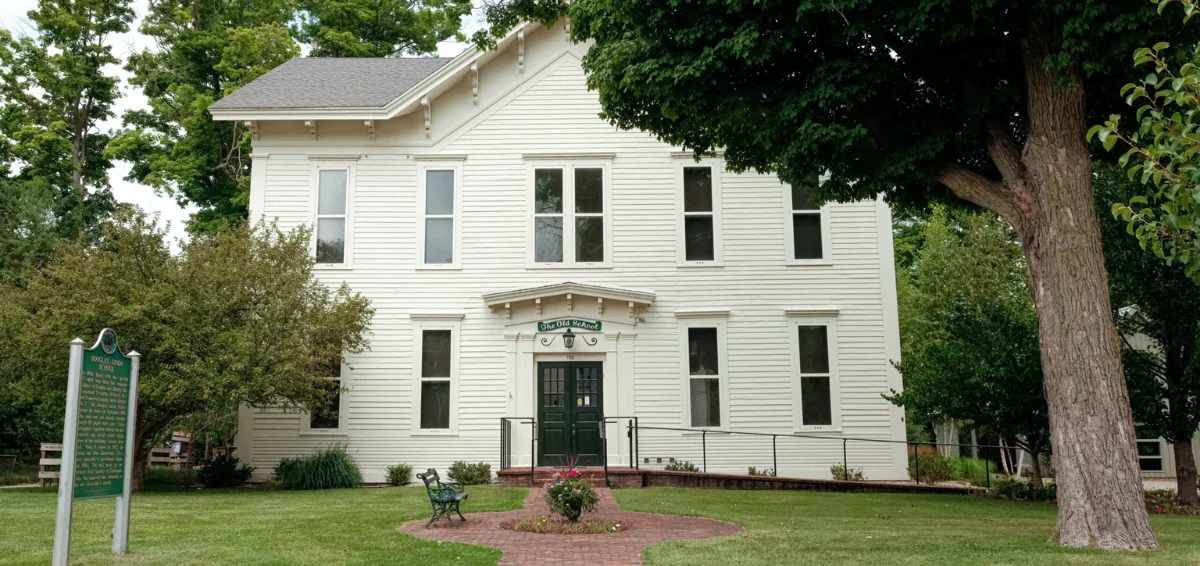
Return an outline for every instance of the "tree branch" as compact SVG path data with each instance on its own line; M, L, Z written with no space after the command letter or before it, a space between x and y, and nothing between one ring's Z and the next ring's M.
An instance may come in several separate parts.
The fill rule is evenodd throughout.
M1012 135L1010 130L997 120L993 119L987 122L987 131L989 135L989 140L986 145L987 150L993 162L1006 182L1013 183L1021 181L1024 177L1024 166L1021 159L1021 151Z
M1024 224L1023 217L1010 192L1006 188L1003 183L991 180L962 166L955 164L946 166L938 176L937 180L949 188L959 197L999 214L1019 229Z

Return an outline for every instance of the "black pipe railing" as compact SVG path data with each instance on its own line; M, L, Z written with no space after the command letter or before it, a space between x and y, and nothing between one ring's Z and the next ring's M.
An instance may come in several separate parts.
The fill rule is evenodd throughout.
M636 445L635 435L637 428L638 417L632 416L608 416L601 419L600 424L600 434L602 449L602 458L605 476L607 476L608 468L608 443L606 429L609 423L615 424L622 419L629 419L627 430L627 434L630 441L630 468L636 468L636 454L634 448Z
M500 470L510 469L512 463L511 452L513 444L511 438L512 424L531 424L530 457L530 487L534 487L534 481L536 462L537 422L535 418L529 417L501 417L500 421L501 429L501 451Z

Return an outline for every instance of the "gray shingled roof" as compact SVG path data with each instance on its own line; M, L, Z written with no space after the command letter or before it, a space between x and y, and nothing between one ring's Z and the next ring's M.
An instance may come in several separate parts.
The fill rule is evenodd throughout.
M293 58L214 104L210 108L228 109L343 107L383 107L449 62L451 58Z

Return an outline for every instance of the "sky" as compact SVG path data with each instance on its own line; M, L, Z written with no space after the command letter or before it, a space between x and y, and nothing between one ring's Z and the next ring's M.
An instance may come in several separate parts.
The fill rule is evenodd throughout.
M179 205L172 197L162 194L157 194L153 188L124 180L132 167L128 162L116 162L109 174L109 181L116 199L122 202L134 204L151 213L158 214L161 223L170 223L172 240L187 238L183 224L196 207ZM32 35L36 30L25 14L36 7L37 0L0 0L0 26L11 31L15 35ZM147 7L146 0L135 0L134 4L139 19L131 27L131 32L113 35L108 42L113 48L114 55L123 60L131 53L154 47L153 40L137 31ZM115 117L101 124L104 130L121 127L120 118L127 110L144 108L147 102L140 90L127 84L128 73L118 66L108 71L122 79L122 96L115 104ZM438 45L438 56L448 57L457 55L468 46L458 42L443 42ZM482 26L477 10L463 22L463 31L469 34Z

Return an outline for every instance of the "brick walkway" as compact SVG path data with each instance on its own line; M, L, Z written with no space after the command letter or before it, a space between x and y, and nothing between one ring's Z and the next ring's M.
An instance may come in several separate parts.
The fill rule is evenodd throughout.
M533 488L524 503L524 509L514 511L485 513L464 513L468 520L465 524L455 518L456 529L449 528L444 520L435 528L423 528L428 519L410 521L399 526L399 530L421 538L489 546L501 549L504 553L501 565L576 565L601 566L641 564L640 555L645 547L664 542L734 535L741 530L740 525L702 518L620 511L608 488L596 488L600 499L595 512L584 514L583 519L607 519L630 524L630 530L607 534L577 535L537 534L501 529L499 525L502 521L549 515L549 509L544 500L544 489Z

